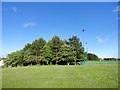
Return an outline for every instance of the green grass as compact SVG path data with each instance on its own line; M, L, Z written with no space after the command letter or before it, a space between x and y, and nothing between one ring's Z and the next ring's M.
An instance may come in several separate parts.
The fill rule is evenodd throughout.
M0 66L0 90L2 89L2 68Z
M29 66L25 67L9 68L3 68L2 71L2 88L118 88L118 65L116 64L97 64L89 62L87 64L83 65L64 65L66 66L60 65L42 66Z

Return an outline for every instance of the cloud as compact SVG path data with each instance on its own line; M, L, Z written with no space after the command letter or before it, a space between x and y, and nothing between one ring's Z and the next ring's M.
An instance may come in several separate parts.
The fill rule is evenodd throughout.
M120 12L120 5L116 7L113 11L114 12Z
M11 8L13 9L12 10L16 13L17 11L17 7L15 6Z
M104 42L109 40L108 36L107 38L106 36L105 38L97 36L96 38L99 43L104 43Z
M33 22L26 22L28 23L24 23L23 26L25 28L29 27L33 27L37 24Z

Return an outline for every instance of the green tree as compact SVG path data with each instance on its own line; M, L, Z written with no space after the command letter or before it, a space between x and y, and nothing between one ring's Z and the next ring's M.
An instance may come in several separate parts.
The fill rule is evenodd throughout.
M52 62L51 61L52 57L52 53L51 49L48 45L47 43L43 48L42 59L48 66L48 62ZM51 63L49 63L49 64L50 64Z
M87 56L88 56L88 59L91 60L99 60L98 56L94 54L88 53L84 52L84 47L83 49L82 44L77 36L72 36L68 41L66 40L61 40L58 36L54 36L51 40L48 41L48 43L42 38L40 38L32 42L32 44L29 44L29 43L21 50L14 52L10 53L4 61L6 66L14 66L12 67L23 66L31 65L42 64L44 61L44 65L45 63L47 64L51 62L57 64L59 62L64 61L68 63L68 64L72 62L76 62L81 59L84 59L86 55Z
M28 50L24 52L24 58L23 59L24 63L22 63L26 66L29 65L33 65L40 64L40 62L38 56L33 54L33 50L32 49L28 49Z
M39 38L38 40L33 41L33 43L32 43L30 48L32 49L33 55L37 55L38 56L42 55L42 51L43 53L42 49L46 43L46 42L43 38Z
M24 59L25 63L23 64L27 65L31 65L34 64L32 65L40 64L40 62L41 58L39 57L41 57L43 52L43 48L46 43L46 42L43 38L39 38L39 39L32 42L32 44L29 44L29 43L23 48L24 52L25 56L24 54Z
M62 45L62 47L60 49L59 54L58 52L59 61L62 61L60 60L65 61L66 61L69 66L70 61L71 62L74 62L76 59L74 48L66 44Z
M84 51L84 47L83 49L82 44L79 39L79 38L76 37L78 36L71 36L73 37L69 38L69 45L73 47L74 47L74 51L76 52L76 58L78 59L82 59L83 57Z
M87 54L88 60L100 60L98 56L94 54L90 53Z
M31 44L27 43L27 45L24 45L26 46L22 49L25 51L31 48Z
M62 44L62 40L59 40L61 39L57 36L55 36L52 38L53 39L48 41L48 45L49 45L52 51L52 55L53 55L52 61L55 61L57 65L58 57L57 55L63 43Z
M23 64L23 55L22 50L14 52L13 51L10 55L9 53L8 56L6 60L5 61L6 66L14 66L12 67L22 66Z

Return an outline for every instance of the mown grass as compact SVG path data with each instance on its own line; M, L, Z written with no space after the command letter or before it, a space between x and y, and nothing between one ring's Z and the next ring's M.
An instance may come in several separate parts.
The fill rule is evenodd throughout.
M2 89L2 68L0 66L0 90Z
M116 64L100 64L90 63L90 62L84 65L60 65L42 66L29 66L25 67L9 68L3 68L2 71L2 88L118 88L118 65Z

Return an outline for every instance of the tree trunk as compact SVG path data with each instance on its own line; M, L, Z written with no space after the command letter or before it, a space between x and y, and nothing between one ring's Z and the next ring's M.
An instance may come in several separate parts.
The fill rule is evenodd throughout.
M76 64L76 59L75 61L75 66Z
M48 62L47 60L47 64L48 66Z
M67 65L69 65L69 62L67 62Z
M50 66L52 64L51 60L50 62Z
M56 66L57 64L57 59L56 61Z

